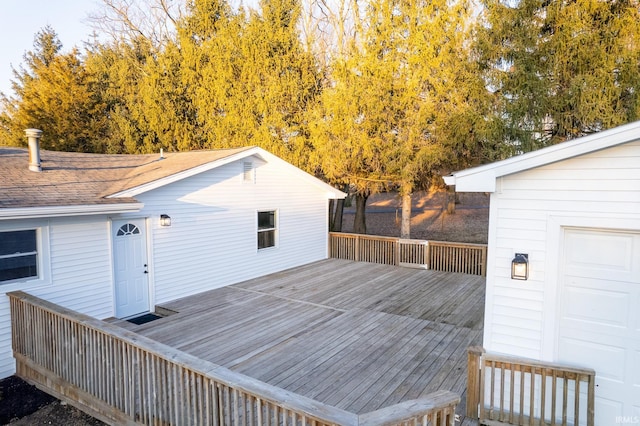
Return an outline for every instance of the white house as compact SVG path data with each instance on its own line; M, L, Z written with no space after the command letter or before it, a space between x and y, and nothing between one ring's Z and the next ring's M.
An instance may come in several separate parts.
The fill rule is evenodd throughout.
M39 151L37 147L39 132L32 132L30 140L31 150L16 148L0 148L0 378L13 374L15 368L10 345L10 322L7 292L21 290L100 319L111 317L125 318L151 311L159 303L322 259L328 257L328 199L344 198L345 194L260 148L254 147L224 150L146 155L108 155Z
M455 185L457 192L490 192L490 213L484 346L489 351L593 368L596 372L596 424L607 425L623 421L640 423L640 121L491 164L457 172L444 178L447 185ZM511 279L511 263L517 253L528 255L528 279L522 280Z

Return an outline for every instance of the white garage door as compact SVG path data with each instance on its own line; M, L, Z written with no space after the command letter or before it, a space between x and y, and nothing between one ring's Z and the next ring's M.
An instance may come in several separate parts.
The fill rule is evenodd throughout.
M625 423L640 423L640 234L597 230L565 229L561 282L561 293L558 350L559 361L566 362L596 369L596 425L611 425Z

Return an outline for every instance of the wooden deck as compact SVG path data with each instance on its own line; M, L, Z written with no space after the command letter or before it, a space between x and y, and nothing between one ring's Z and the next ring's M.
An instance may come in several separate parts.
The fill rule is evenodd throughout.
M439 389L463 394L466 386L467 346L482 345L482 329L485 285L483 277L332 259L319 262L162 304L162 308L178 313L143 325L118 322L134 331L203 359L213 362L279 387L355 413L363 413L422 396Z

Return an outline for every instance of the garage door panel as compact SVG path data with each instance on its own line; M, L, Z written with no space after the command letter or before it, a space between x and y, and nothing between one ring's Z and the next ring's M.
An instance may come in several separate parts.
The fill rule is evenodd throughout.
M640 233L585 229L565 229L564 239L560 296L560 317L558 333L558 360L593 368L596 372L596 424L615 424L615 417L637 415L640 401L640 312Z
M635 374L633 376L633 384L639 391L640 389L640 368L636 368L635 370ZM640 366L640 348L639 348L633 352L634 356L632 361L635 366ZM639 398L638 403L640 403L640 399Z
M573 230L565 236L565 271L568 275L585 276L610 280L619 280L624 281L632 278L634 267L633 255L634 249L634 236L629 234L615 233L602 233L578 230Z
M635 298L634 297L635 301L632 305L633 306L632 310L632 314L634 317L633 321L635 324L635 331L636 331L635 335L638 340L640 340L640 288L636 293Z
M563 313L563 318L581 320L616 327L627 327L629 319L629 308L630 296L628 292L592 288L586 287L587 283L583 280L571 279L565 293L569 302L565 304L566 309Z
M621 402L599 397L595 397L595 411L597 419L608 419L608 422L596 421L596 425L612 425L616 424L615 419L620 416L623 411L623 405Z
M625 379L625 348L599 344L591 341L568 337L563 337L560 341L560 353L564 355L559 361L591 368L595 365L603 366L597 372L598 378L610 380L620 383L623 383Z

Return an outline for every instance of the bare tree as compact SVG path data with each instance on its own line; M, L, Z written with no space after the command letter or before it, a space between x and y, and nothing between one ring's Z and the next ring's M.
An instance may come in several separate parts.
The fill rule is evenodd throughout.
M182 16L184 12L184 1L178 0L101 0L102 8L96 12L89 15L89 20L96 30L108 35L115 40L144 38L153 46L157 47L162 46L163 42L173 37L177 22Z

